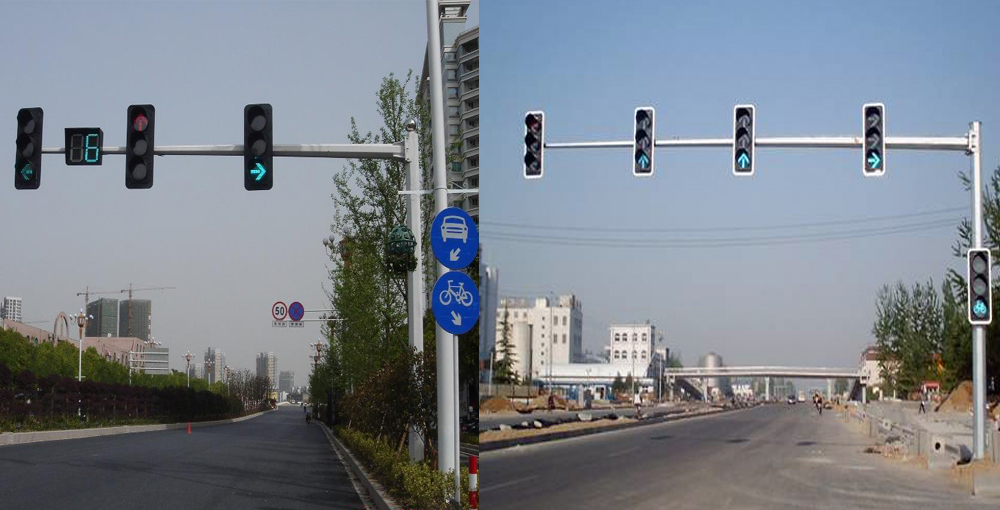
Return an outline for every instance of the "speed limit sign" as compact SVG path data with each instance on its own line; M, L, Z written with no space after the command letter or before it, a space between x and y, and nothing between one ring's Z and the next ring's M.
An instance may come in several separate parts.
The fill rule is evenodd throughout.
M283 321L287 314L287 308L284 302L279 301L272 304L272 315L275 321Z

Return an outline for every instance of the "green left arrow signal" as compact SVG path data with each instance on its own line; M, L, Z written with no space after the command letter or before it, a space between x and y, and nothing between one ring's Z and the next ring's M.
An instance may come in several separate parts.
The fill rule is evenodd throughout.
M22 178L27 181L31 179L34 172L33 168L31 166L28 162L20 171Z

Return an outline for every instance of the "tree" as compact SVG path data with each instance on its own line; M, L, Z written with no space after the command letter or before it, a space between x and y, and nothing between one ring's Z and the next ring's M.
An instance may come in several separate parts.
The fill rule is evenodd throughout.
M629 373L625 380L624 386L625 386L624 390L622 391L626 391L630 392L633 390L634 386L634 379L631 373Z
M944 319L942 303L932 282L924 284L916 283L911 290L900 282L893 287L883 286L878 295L876 319L873 329L879 351L879 364L885 391L907 393L918 390L924 381L938 378L934 360L940 355L943 345Z
M836 380L834 384L834 392L838 394L842 394L848 390L848 380L840 378Z
M513 368L516 361L516 355L511 337L511 327L509 319L509 308L505 305L500 327L500 337L498 358L494 363L494 381L501 384L517 384L519 378L517 373Z
M626 384L622 379L620 373L617 373L615 378L612 384L612 394L616 396L620 394L625 392L628 388Z

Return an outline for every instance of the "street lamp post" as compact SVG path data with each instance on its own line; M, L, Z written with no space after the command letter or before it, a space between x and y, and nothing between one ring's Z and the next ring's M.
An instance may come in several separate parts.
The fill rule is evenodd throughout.
M82 350L84 335L84 329L88 323L94 317L85 314L82 308L79 313L68 317L76 321L79 327L79 346L78 369L78 382L82 381Z
M192 359L193 355L192 355L189 350L185 355L184 357L186 361L187 388L190 388L190 360Z
M493 394L494 372L494 360L496 352L495 346L490 349L490 361L489 378L488 394L491 398Z

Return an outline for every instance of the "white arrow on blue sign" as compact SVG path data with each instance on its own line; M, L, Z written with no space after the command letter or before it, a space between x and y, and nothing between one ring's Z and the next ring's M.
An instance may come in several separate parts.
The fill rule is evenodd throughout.
M466 273L455 271L449 271L439 278L432 291L432 308L435 318L440 326L449 333L459 335L468 332L477 323L479 315L479 303L478 290L473 280Z
M441 211L435 218L431 227L431 245L436 258L446 267L450 269L462 269L471 264L477 253L479 245L478 230L473 220L464 210L454 207L449 207Z

